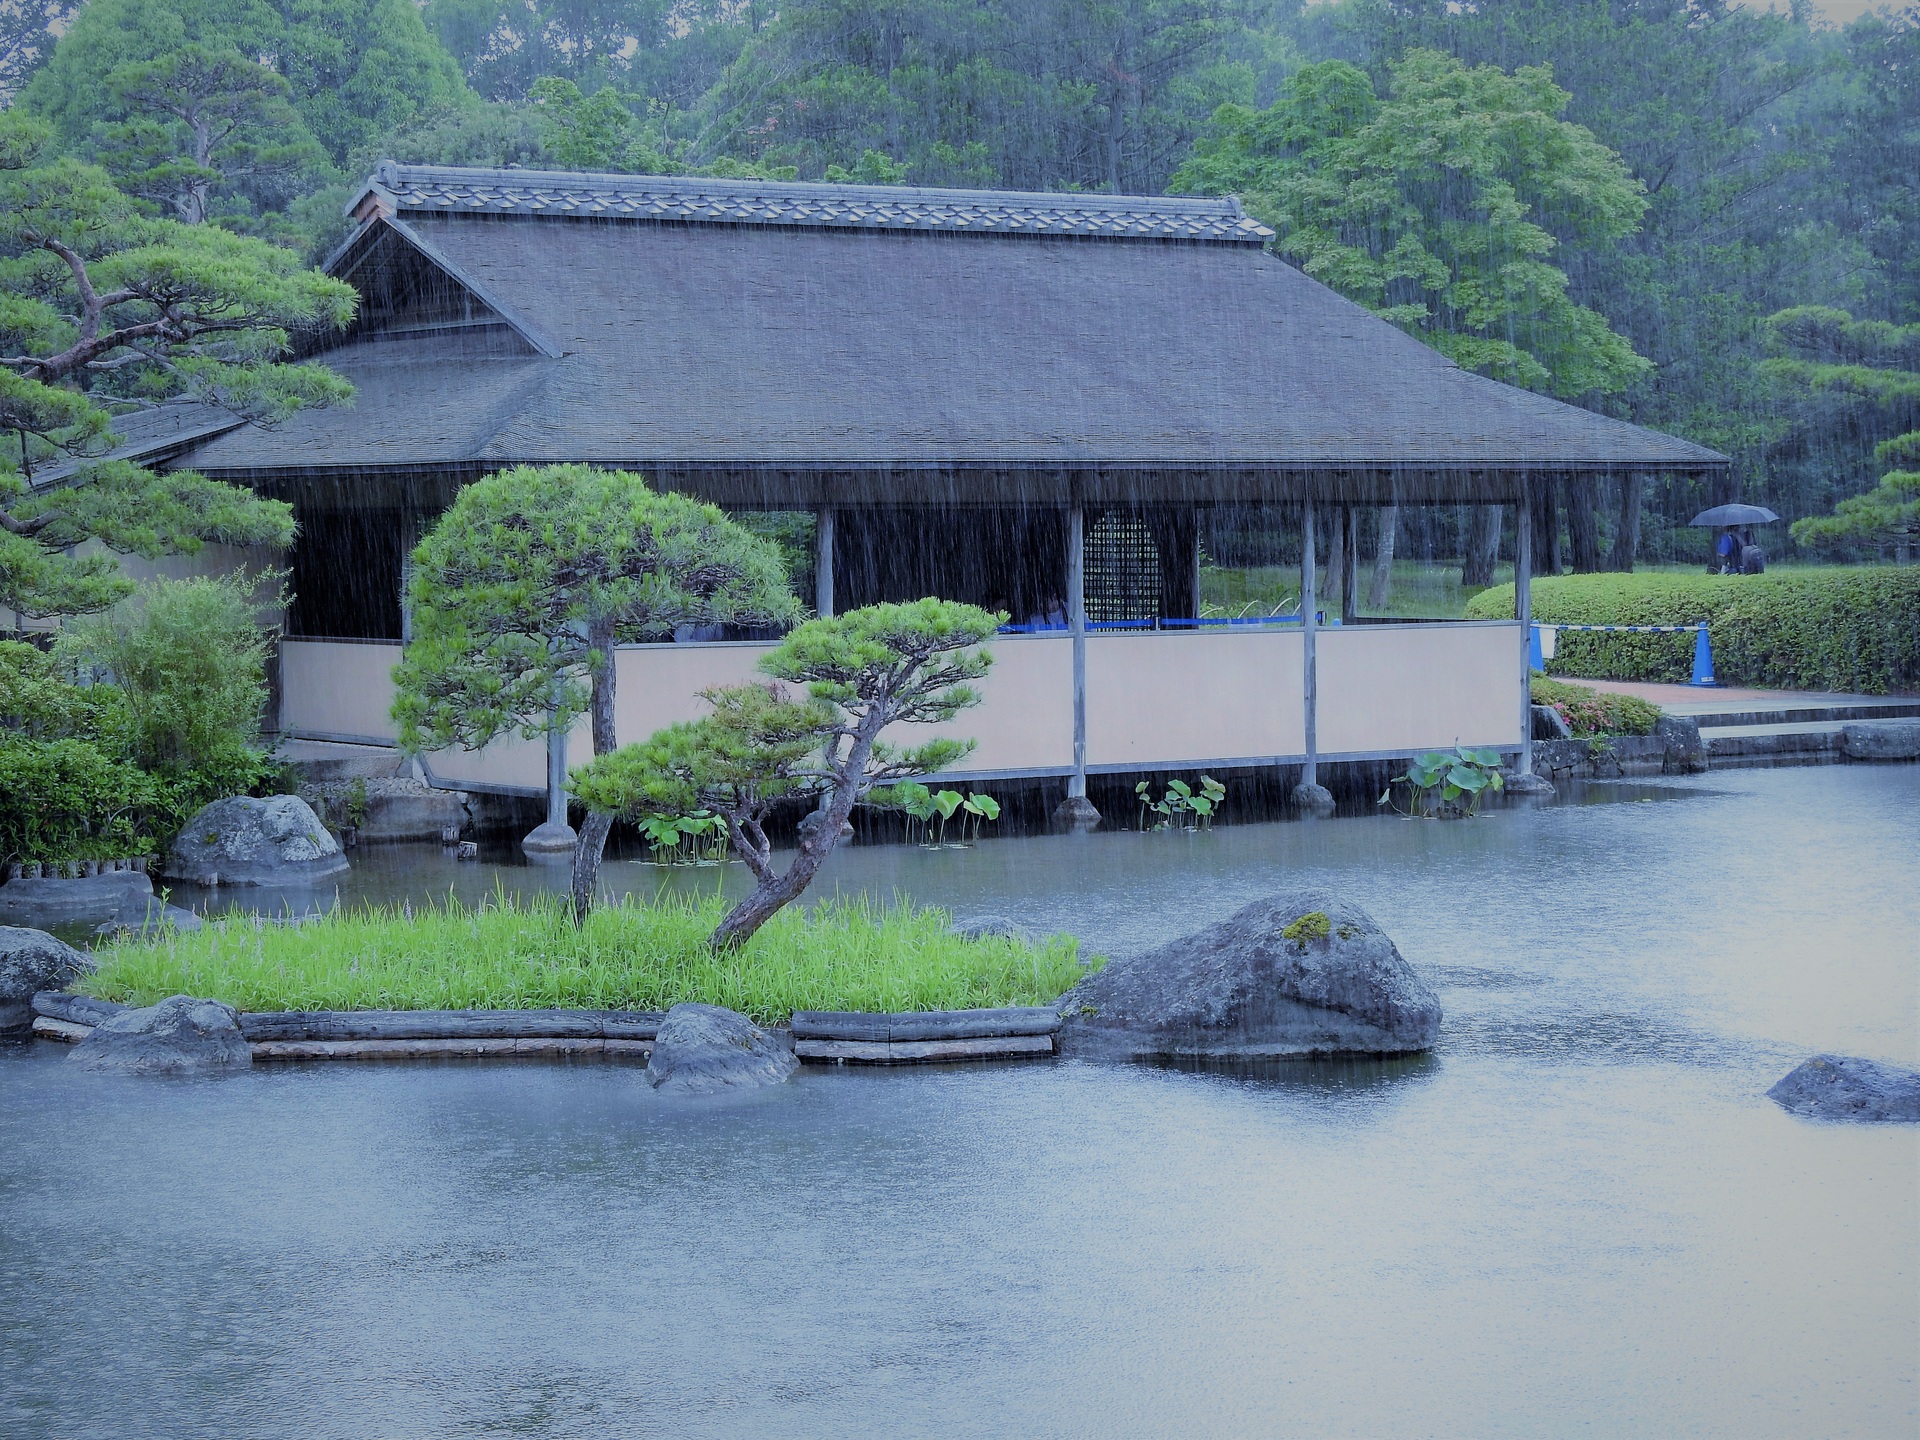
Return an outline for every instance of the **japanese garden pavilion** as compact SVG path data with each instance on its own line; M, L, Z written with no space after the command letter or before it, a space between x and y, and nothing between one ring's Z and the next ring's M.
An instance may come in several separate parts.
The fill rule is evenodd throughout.
M653 483L736 508L814 513L818 610L933 594L1027 611L1064 601L1066 629L1001 636L982 702L954 727L978 739L969 778L1060 777L1079 796L1090 773L1286 765L1397 756L1458 741L1530 755L1525 653L1529 525L1518 525L1519 615L1504 622L1319 624L1311 543L1304 548L1301 615L1287 624L1198 626L1196 533L1205 506L1288 506L1308 535L1348 526L1355 507L1384 504L1521 504L1541 479L1722 470L1719 453L1473 375L1264 250L1269 233L1232 200L1006 193L404 166L385 162L352 205L357 228L326 266L363 296L353 327L312 352L358 387L355 404L185 438L154 458L291 500L301 525L292 560L295 600L281 654L282 730L295 736L392 743L390 670L402 635L401 572L409 543L464 481L512 464L578 461L643 471ZM623 742L698 712L700 688L747 678L769 641L749 637L622 649L618 721ZM545 785L541 748L517 741L428 758L439 784L534 793Z

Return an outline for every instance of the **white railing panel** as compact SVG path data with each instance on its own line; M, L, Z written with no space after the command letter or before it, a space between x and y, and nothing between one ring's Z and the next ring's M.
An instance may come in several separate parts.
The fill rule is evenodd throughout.
M1318 745L1321 755L1400 755L1459 744L1513 747L1519 743L1520 646L1517 623L1430 623L1414 625L1364 625L1322 629L1317 636Z
M401 647L395 643L283 639L279 646L282 689L281 728L289 734L314 738L327 737L391 744L397 732L390 713L393 699L392 669L401 658Z
M1214 632L1111 632L1089 636L1087 663L1088 765L1099 768L1152 768L1299 755L1304 752L1303 638L1299 630L1222 630Z

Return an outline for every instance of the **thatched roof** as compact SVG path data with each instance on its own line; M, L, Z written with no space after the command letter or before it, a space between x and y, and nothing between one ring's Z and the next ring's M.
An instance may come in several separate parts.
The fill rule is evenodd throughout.
M1201 498L1276 494L1286 478L1351 473L1442 494L1475 484L1509 492L1518 472L1711 471L1728 463L1715 451L1473 375L1249 242L1260 238L1232 201L1034 195L384 167L357 204L366 223L330 264L367 297L355 330L321 357L359 387L353 408L303 413L269 433L251 427L216 438L189 457L199 469L240 474L432 467L481 470L519 462L578 460L639 466L714 491L760 488L771 498L952 499L1078 483Z

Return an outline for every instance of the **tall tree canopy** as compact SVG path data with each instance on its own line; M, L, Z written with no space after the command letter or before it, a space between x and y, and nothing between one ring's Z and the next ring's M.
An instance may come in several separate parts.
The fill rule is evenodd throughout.
M126 122L130 108L110 79L125 66L149 64L193 47L252 58L286 80L288 101L309 135L336 165L353 151L433 105L471 98L457 65L430 34L411 0L89 0L21 98L25 107L53 122L64 143L76 150L91 144L97 127Z
M1159 193L1208 113L1228 99L1251 100L1276 48L1257 41L1247 24L1251 6L1240 0L795 0L746 50L707 102L714 114L697 147L703 155L723 152L795 167L812 179L834 164L850 171L870 150L899 163L912 183Z
M1274 245L1313 275L1423 339L1468 369L1565 397L1620 390L1648 366L1600 314L1570 297L1566 273L1552 262L1562 238L1602 244L1633 232L1645 208L1643 190L1618 157L1583 128L1559 119L1570 98L1542 67L1506 74L1492 66L1469 67L1436 51L1416 50L1391 65L1385 96L1362 70L1342 60L1309 65L1287 80L1275 105L1260 113L1240 105L1224 107L1193 157L1175 177L1175 188L1212 193L1234 192L1278 232Z
M532 737L588 714L596 755L617 749L615 645L670 636L681 623L785 624L800 614L778 552L709 505L651 490L640 475L575 464L500 471L466 487L415 551L408 595L414 616L412 636L394 673L401 746L410 750L480 746L514 730ZM573 896L576 915L584 915L593 901L611 815L593 813L579 833L574 854Z
M0 606L29 617L84 613L110 606L131 589L109 556L70 554L71 548L93 538L116 550L150 555L196 548L203 540L284 544L292 535L288 507L186 472L160 476L124 461L83 464L50 484L35 481L35 467L98 455L112 446L115 415L186 395L241 413L271 418L307 404L343 401L351 391L322 367L283 363L291 331L346 324L357 302L351 287L304 268L287 251L218 229L142 217L100 169L67 158L39 164L46 128L9 113L0 117L0 430L14 442L0 450Z

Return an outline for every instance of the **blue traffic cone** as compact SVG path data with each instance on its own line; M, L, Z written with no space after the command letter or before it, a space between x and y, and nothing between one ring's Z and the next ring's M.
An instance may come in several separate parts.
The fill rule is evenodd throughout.
M1541 628L1536 624L1529 624L1529 665L1531 670L1544 672L1545 666L1542 647Z
M1691 685L1697 687L1717 687L1707 627L1704 622L1697 631Z

